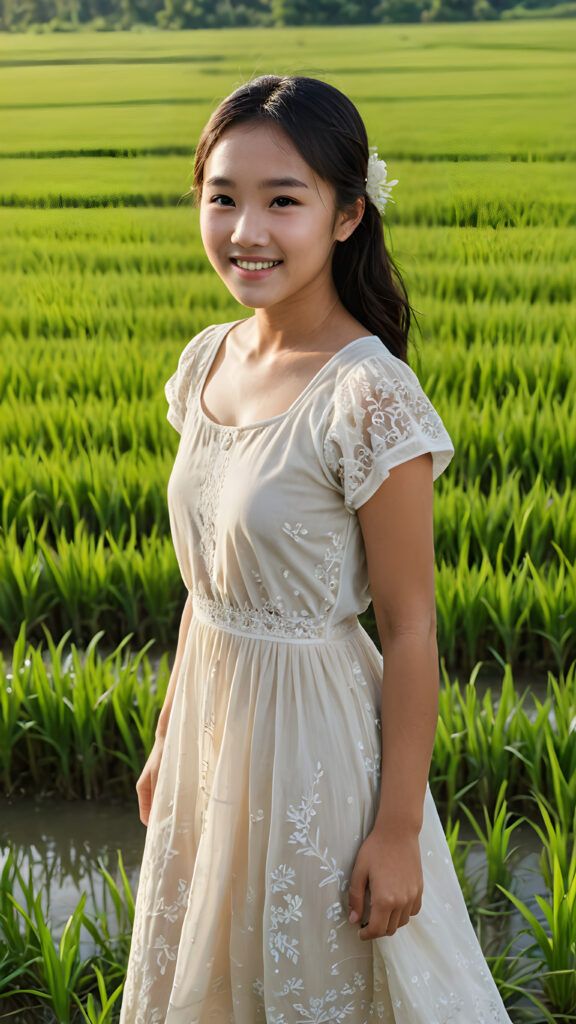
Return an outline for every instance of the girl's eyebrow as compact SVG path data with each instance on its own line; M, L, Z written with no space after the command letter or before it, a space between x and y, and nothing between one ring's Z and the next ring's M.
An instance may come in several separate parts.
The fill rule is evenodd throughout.
M283 187L292 188L309 188L306 184L298 179L290 177L268 179L261 182L258 187L263 189L268 188L279 188ZM213 187L232 187L236 184L232 180L224 177L212 177L205 184Z

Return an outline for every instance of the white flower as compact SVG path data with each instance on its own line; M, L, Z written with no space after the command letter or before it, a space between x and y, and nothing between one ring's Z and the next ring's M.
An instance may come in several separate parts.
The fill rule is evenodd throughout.
M369 198L376 207L382 216L385 212L386 203L390 197L390 189L399 182L397 179L387 182L387 166L385 161L379 160L376 147L370 147L366 184L366 191Z

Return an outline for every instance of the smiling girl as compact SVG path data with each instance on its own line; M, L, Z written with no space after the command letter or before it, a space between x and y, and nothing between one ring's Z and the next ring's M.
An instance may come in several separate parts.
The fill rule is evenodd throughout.
M255 313L242 321L209 326L188 343L166 388L170 421L182 436L167 492L172 534L187 596L175 662L154 746L137 786L141 819L148 826L120 1024L297 1024L330 1022L404 1024L509 1022L469 919L427 781L435 733L439 679L434 590L433 483L455 452L446 429L406 361L411 307L384 244L381 217L389 190L355 106L338 90L313 78L264 76L239 88L218 107L198 142L194 178L206 257L235 299ZM372 601L383 655L357 621Z

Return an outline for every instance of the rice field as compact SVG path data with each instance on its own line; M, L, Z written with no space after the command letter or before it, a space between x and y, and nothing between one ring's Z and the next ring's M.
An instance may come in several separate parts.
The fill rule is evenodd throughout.
M470 910L514 1022L576 1020L576 728L576 302L574 23L541 21L332 29L1 36L0 227L2 232L0 334L0 770L3 795L59 793L69 799L130 798L150 747L168 679L185 594L169 536L166 485L179 438L167 422L163 387L188 339L207 324L244 315L211 272L201 250L197 216L189 197L195 139L216 101L253 73L294 71L325 77L355 100L397 186L386 216L386 238L419 319L410 361L452 435L457 454L435 485L434 511L439 648L443 686L431 781ZM133 906L122 864L106 878L115 911L96 920L77 907L65 935L52 936L46 908L9 855L0 882L0 1004L27 1022L107 1024L116 1021ZM540 899L527 904L514 882L515 829L528 821L540 845ZM462 826L470 826L487 865L481 884L473 881ZM89 933L97 951L89 960L81 954L81 934ZM512 909L527 926L520 943L510 923ZM369 612L362 622L377 637Z

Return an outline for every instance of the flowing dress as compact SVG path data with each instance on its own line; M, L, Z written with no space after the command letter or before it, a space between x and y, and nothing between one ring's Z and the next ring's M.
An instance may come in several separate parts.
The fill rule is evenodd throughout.
M471 925L433 798L427 788L420 841L424 876L423 909L392 936L364 942L348 919L348 887L357 851L372 827L379 802L383 658L357 618L371 603L367 567L357 510L385 480L393 467L422 453L432 452L434 480L455 454L450 437L413 371L374 335L356 339L334 354L284 413L246 426L225 426L208 417L200 396L211 365L233 322L208 327L187 344L166 387L169 421L182 435L167 490L172 536L183 580L192 597L193 613L178 677L145 841L120 1024L369 1024L511 1024Z

